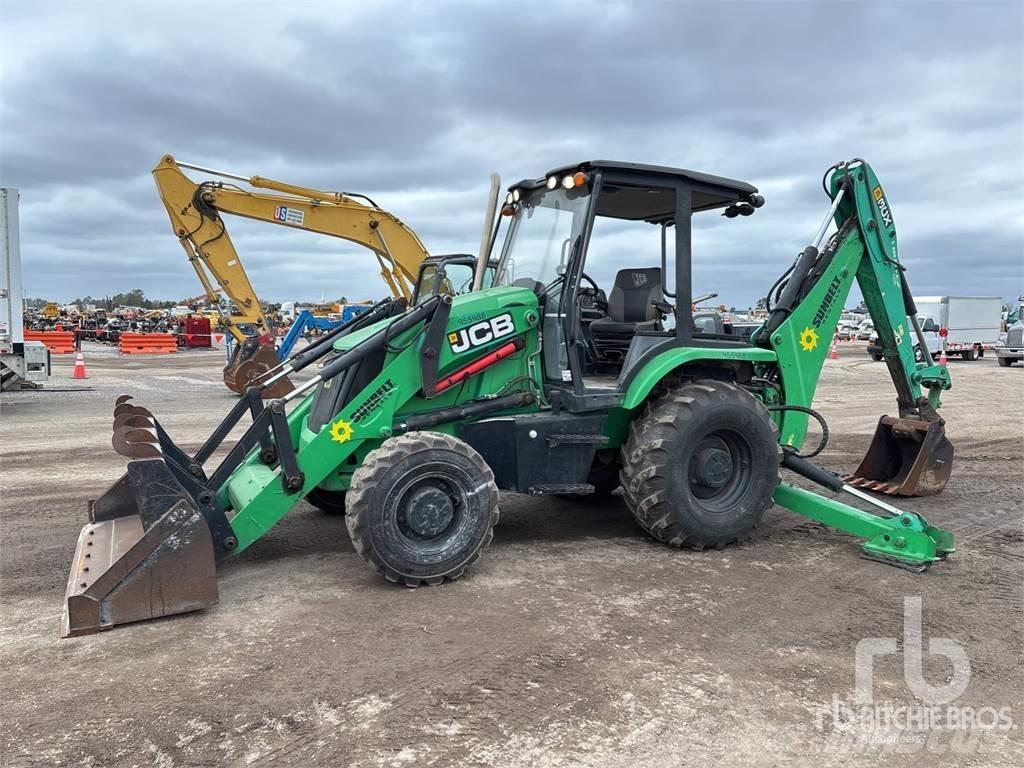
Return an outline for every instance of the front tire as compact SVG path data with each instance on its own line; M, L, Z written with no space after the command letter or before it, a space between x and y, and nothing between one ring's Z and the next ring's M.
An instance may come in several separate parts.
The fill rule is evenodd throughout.
M345 502L346 498L346 491L337 491L324 489L316 487L306 495L306 500L312 505L327 515L336 516L344 515L346 510Z
M1010 367L1014 361L1010 358L1006 357L997 357L998 363L1000 367Z
M724 546L741 540L757 525L772 502L782 456L776 428L766 408L743 388L726 382L705 380L681 386L650 404L642 415L634 420L623 450L621 480L625 501L641 527L654 538L672 546L699 549Z
M468 444L444 433L412 432L390 439L369 453L353 474L347 498L346 522L354 548L366 562L390 581L412 587L437 584L460 577L491 541L498 516L498 491L492 471L480 455Z

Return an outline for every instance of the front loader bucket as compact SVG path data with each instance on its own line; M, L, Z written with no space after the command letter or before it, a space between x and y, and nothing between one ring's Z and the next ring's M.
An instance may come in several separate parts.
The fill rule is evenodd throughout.
M945 435L943 423L883 416L879 420L872 442L860 465L854 473L846 478L846 482L853 486L891 495L912 496L926 496L936 494L943 490L951 474L954 450L952 445Z
M258 339L253 338L235 346L230 360L223 370L223 380L227 387L238 394L244 394L247 388L252 385L253 380L281 364L273 344L260 344ZM294 387L287 377L284 377L262 392L266 399L280 398L292 391Z
M116 625L200 609L218 602L214 551L210 529L204 517L159 455L129 461L126 472L102 497L89 503L89 522L81 531L72 563L62 618L61 637L94 633ZM138 453L146 453L147 445L140 441ZM126 438L115 433L115 443ZM154 445L148 452L159 454ZM128 445L133 443L132 435L127 436ZM136 426L125 429L139 431Z

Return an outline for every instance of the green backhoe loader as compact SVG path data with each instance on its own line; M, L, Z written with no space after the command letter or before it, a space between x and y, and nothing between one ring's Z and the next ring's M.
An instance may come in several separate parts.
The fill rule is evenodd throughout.
M248 548L303 499L344 516L356 551L389 581L410 586L439 584L462 575L489 543L499 516L499 489L539 495L609 494L620 486L625 504L645 532L668 545L696 549L722 547L743 539L773 503L862 539L865 556L918 571L953 552L952 535L870 493L923 496L941 491L950 475L953 453L938 412L940 391L951 387L947 368L915 360L916 312L900 260L890 204L868 163L857 159L835 165L824 176L831 208L814 239L770 290L768 316L748 340L698 330L691 318L691 238L694 218L722 214L733 228L765 204L755 186L683 169L601 161L579 163L512 186L477 260L474 290L457 296L434 293L418 301L386 300L285 362L250 389L195 455L180 449L152 413L123 395L114 406L113 446L129 459L126 474L90 506L69 576L62 633L77 636L123 623L203 608L217 601L216 563ZM811 407L817 381L846 298L856 280L869 310L897 393L897 413L882 417L863 463L845 479L807 461L823 447L801 455L810 418L825 422ZM782 467L873 506L871 513L781 481ZM278 379L316 364L315 375L283 398L265 401L261 395ZM239 421L252 422L218 465L208 461ZM602 286L590 274L609 262L624 267Z

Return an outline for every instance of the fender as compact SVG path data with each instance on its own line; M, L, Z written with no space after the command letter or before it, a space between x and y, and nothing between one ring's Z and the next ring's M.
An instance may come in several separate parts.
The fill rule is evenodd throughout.
M623 401L622 407L628 410L636 408L645 400L656 385L673 370L685 364L707 360L736 361L753 363L762 362L768 363L777 361L774 351L755 347L728 349L704 347L673 348L661 353L645 364L633 378L629 385Z

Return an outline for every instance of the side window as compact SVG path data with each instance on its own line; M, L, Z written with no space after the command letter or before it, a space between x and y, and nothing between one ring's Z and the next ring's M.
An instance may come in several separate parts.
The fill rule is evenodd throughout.
M696 333L702 333L713 334L717 332L717 325L715 316L706 315L694 317L694 329Z
M618 271L632 268L645 269L662 267L662 245L664 236L667 274L661 276L662 293L668 296L674 295L675 255L675 229L646 219L640 213L649 214L652 208L667 215L675 214L675 192L669 189L644 189L622 185L606 184L602 190L588 245L584 271L610 296Z

